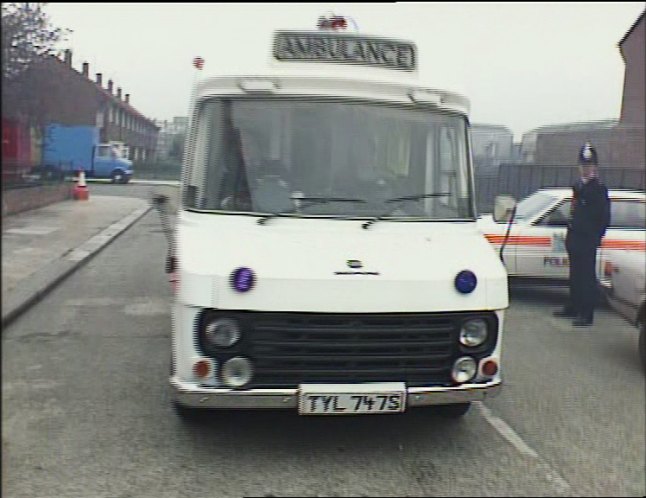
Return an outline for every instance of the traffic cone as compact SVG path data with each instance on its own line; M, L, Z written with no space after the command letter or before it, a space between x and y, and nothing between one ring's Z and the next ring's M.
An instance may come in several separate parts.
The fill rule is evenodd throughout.
M89 200L89 191L85 179L85 174L84 170L80 170L78 174L78 179L76 184L73 190L73 196L75 200Z

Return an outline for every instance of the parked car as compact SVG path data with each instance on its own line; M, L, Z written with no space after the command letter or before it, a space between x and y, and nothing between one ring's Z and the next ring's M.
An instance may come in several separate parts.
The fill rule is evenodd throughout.
M539 190L518 203L515 216L503 254L506 268L510 277L557 284L567 283L569 272L569 261L565 246L565 238L572 197L572 188L551 188ZM609 257L617 252L642 253L646 252L646 195L645 191L609 190L611 202L611 223L602 242L597 261L597 274L600 281L607 284L604 267ZM503 242L507 233L508 223L504 221L495 221L492 215L482 215L478 221L478 225L492 245L498 250Z
M610 257L606 270L610 278L610 284L605 293L609 304L632 324L639 328L639 351L643 367L646 372L646 252L626 251L615 251Z

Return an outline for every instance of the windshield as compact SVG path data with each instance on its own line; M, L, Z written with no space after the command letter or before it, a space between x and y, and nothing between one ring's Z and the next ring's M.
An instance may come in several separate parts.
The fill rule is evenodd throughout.
M543 192L537 192L521 200L517 205L515 219L520 220L527 220L531 219L553 204L556 200L555 198Z
M196 148L189 158L183 198L185 208L235 213L280 214L291 216L371 217L441 219L473 218L467 162L466 121L464 117L435 111L389 106L383 104L289 99L212 99L202 104L197 115L194 133Z

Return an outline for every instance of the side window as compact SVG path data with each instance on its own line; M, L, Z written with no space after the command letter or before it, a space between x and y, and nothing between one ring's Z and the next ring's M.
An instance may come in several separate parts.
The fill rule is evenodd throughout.
M571 204L571 200L566 200L561 203L555 208L545 216L542 219L538 224L540 226L567 226L568 221L570 216Z
M110 146L99 146L97 150L97 157L102 158L109 158L110 156Z
M451 128L443 127L440 129L439 152L440 168L439 187L439 191L444 192L452 193L456 192L456 170L457 156L455 130ZM440 198L440 202L448 204L455 208L455 195L448 197Z
M614 228L646 229L646 203L638 200L631 200L623 199L621 200L613 200L611 204L611 219L610 226Z

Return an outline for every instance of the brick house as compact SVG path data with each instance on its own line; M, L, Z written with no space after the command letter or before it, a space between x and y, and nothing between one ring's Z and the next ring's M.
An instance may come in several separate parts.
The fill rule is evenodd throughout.
M646 96L646 60L645 49L646 43L644 14L643 12L619 43L619 49L626 66L622 99L622 105L620 121L622 125L634 125L641 128L645 128L646 112L645 102Z
M159 129L152 120L145 117L130 104L130 94L123 94L121 87L115 89L112 79L108 81L105 88L101 72L97 73L94 80L89 77L89 63L83 63L81 72L76 71L72 65L72 52L67 50L62 60L54 56L47 56L34 67L29 79L32 89L28 96L21 97L32 99L31 108L38 108L42 120L47 123L56 123L70 126L75 125L96 126L99 130L100 142L120 141L129 146L131 159L143 161L154 157ZM16 90L16 98L21 98L19 86Z

